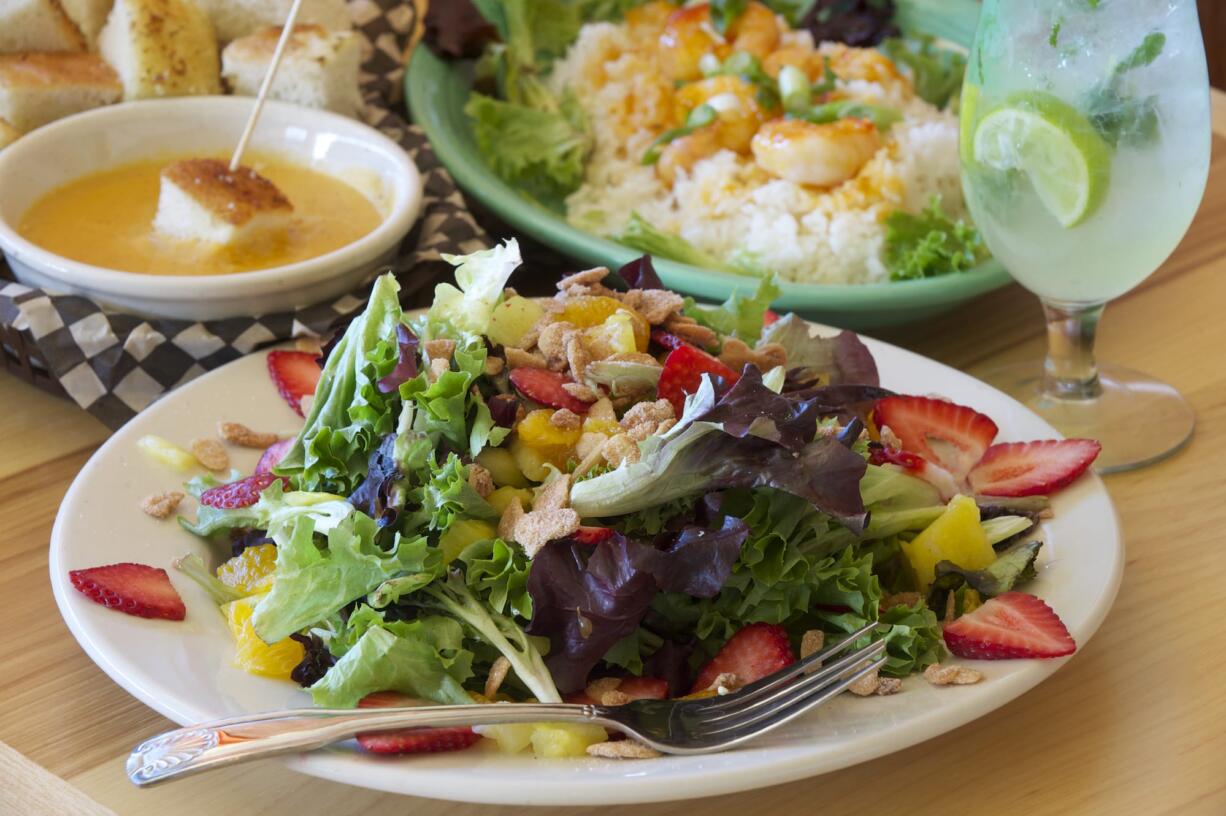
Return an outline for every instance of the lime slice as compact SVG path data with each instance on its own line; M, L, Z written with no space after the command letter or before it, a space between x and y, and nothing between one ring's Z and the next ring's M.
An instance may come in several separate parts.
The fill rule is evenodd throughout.
M974 131L973 156L977 162L998 171L1019 170L1029 177L1042 203L1065 228L1074 227L1093 214L1105 197L1110 177L1111 151L1088 120L1074 108L1056 97L1043 92L1034 91L1017 95L982 119Z

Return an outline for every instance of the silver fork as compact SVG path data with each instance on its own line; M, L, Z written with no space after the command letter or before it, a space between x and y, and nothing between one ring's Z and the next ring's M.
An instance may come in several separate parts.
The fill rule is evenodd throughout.
M699 754L721 751L758 737L821 705L885 663L885 642L881 640L832 660L874 629L874 622L850 634L832 646L728 695L689 700L641 700L617 706L536 703L352 709L299 709L230 718L169 731L143 742L130 754L125 768L130 781L139 786L148 786L171 779L248 760L315 749L365 733L417 727L445 727L550 722L583 722L611 728L666 754Z

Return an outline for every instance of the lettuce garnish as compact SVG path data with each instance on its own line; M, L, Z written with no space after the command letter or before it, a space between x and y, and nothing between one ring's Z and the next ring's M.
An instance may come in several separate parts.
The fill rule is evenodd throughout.
M327 358L305 425L276 469L277 474L291 476L298 488L349 495L365 475L368 456L394 427L397 403L395 394L384 393L378 383L396 368L400 354L396 331L403 317L398 298L399 286L394 277L388 273L376 279L366 309L353 320Z
M513 238L489 249L462 256L443 254L442 259L456 267L455 276L458 287L445 282L436 285L433 303L427 315L431 326L448 325L461 332L482 336L488 329L491 315L501 297L509 276L523 263L517 241Z
M772 301L780 295L781 291L773 276L761 279L752 297L743 297L739 289L735 290L721 306L706 306L698 304L693 298L687 298L684 310L685 315L725 336L735 337L751 345L758 341L763 329L765 314Z
M541 79L551 59L562 54L579 33L580 18L573 4L559 0L475 0L475 5L498 32L503 42L490 48L479 66L479 72L495 82L500 99L474 92L463 109L471 121L478 148L498 174L522 190L543 199L556 199L575 189L582 181L586 159L592 148L592 139L584 112L571 92L555 97Z
M457 621L439 616L421 617L412 621L385 621L382 614L368 607L360 606L351 614L346 635L334 639L330 645L340 657L326 674L308 689L316 705L333 708L351 708L368 694L380 691L395 691L444 704L472 704L473 700L460 684L471 675L472 654L462 648L462 629Z
M939 197L935 197L920 214L912 214L898 209L886 218L886 240L883 257L893 281L927 278L952 272L964 272L990 257L977 229L962 219L953 220L942 210Z
M315 521L309 513L288 524L275 525L268 531L277 545L277 559L273 589L256 607L252 617L253 628L266 643L274 643L334 613L349 603L375 590L382 582L402 573L441 570L441 555L437 548L428 547L425 537L406 538L396 535L390 548L384 551L374 541L379 528L374 520L362 513L355 512L326 533L326 545L317 544Z

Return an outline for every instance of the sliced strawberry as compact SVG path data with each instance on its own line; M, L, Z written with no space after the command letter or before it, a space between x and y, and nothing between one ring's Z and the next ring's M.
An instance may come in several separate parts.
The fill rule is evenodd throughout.
M119 563L110 565L70 571L69 576L73 586L96 603L135 616L173 620L184 620L186 612L184 603L172 584L165 570L135 563Z
M307 352L278 350L268 353L267 363L270 376L279 393L296 413L303 415L301 401L304 396L314 395L321 371L316 355Z
M221 509L236 509L253 505L259 500L260 493L274 482L280 480L287 490L290 486L288 479L265 472L203 491L199 498L200 504Z
M361 733L355 736L359 744L366 751L383 754L428 753L466 749L476 743L481 737L469 727L449 727L445 728L415 728L390 731ZM394 692L380 692L368 695L357 704L362 708L380 707L415 706L428 704L421 700Z
M631 700L659 700L666 699L668 695L668 684L666 680L654 677L625 677L618 686L616 690L628 696Z
M732 673L743 683L748 684L773 673L793 663L796 659L786 632L781 626L763 623L753 623L739 630L700 671L692 689L693 694L707 689L722 673Z
M1086 439L1071 439L999 444L991 446L968 476L970 485L976 493L995 496L1016 497L1051 494L1063 488L1083 474L1101 451L1101 446L1097 441Z
M658 396L671 402L678 418L682 415L686 395L696 392L700 386L703 373L722 378L729 387L739 379L739 374L714 357L693 346L686 344L673 349L665 360L657 387Z
M512 370L509 376L512 384L522 395L540 404L555 408L565 408L577 414L587 414L590 405L577 399L561 387L574 381L557 372L544 369L521 367Z
M662 679L653 677L638 677L630 676L618 680L614 690L623 694L631 701L640 700L659 700L666 699L668 695L668 682ZM584 705L596 705L600 702L588 694L586 688L563 696L566 703Z
M615 531L609 528L585 526L581 526L568 537L581 544L594 545L613 536Z
M1055 612L1043 601L1035 596L1019 592L1008 592L990 599L977 609L960 617L944 627L944 639L949 650L956 656L973 659L1053 658L1072 654L1076 648L1074 640Z
M255 475L270 474L272 470L284 457L295 442L295 438L288 438L277 441L265 450L255 468Z
M772 310L768 309L764 312L763 319L763 326L769 326L780 319L780 315Z
M898 438L904 450L914 453L949 472L960 483L981 458L997 434L998 428L992 420L970 408L941 400L914 396L893 396L881 400L874 406L874 421L878 427L888 426Z

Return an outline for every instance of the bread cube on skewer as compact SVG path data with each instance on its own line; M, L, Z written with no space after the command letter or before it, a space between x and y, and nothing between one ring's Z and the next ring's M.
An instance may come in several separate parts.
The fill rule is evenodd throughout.
M50 52L86 50L86 39L57 0L0 0L0 53L11 53L37 51Z
M59 0L68 17L74 22L91 48L95 47L100 31L105 23L113 4L113 0Z
M287 18L293 0L195 0L207 13L214 26L218 41L223 44L254 33L268 26L281 25ZM303 0L297 19L298 24L317 24L329 30L340 31L350 30L353 26L351 15L344 0Z
M273 183L246 166L231 172L225 162L214 159L185 159L169 165L161 172L161 184L154 229L163 235L182 240L197 240L226 247L231 247L277 237L289 227L293 210L291 203Z
M0 55L0 117L19 132L27 132L55 120L86 110L116 102L122 97L122 87L115 71L97 55L84 53L30 53L13 55Z
M115 4L99 36L98 51L117 71L123 84L125 100L221 93L219 62L216 39L209 19L193 0L115 0Z
M361 49L359 37L353 32L330 31L317 24L294 26L269 93L270 98L353 116L360 110L362 102L358 83ZM257 96L283 28L274 26L231 42L224 50L222 76L232 91L237 95Z
M21 133L13 127L4 119L0 118L0 150L11 144L19 138Z

